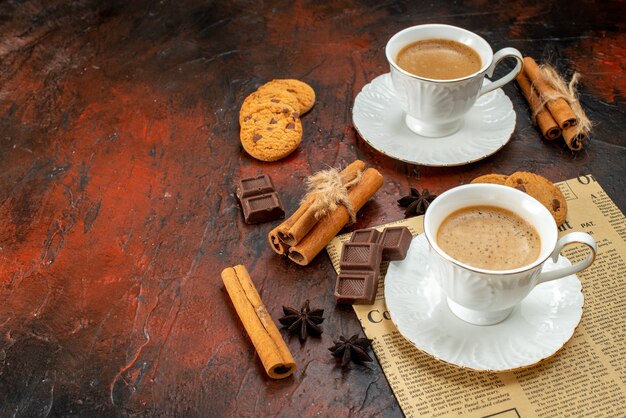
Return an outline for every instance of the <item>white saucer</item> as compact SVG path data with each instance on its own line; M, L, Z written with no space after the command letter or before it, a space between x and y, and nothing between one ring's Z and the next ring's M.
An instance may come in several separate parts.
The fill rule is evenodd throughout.
M420 350L440 360L458 366L481 371L506 371L531 366L555 354L572 336L582 317L583 296L580 282L576 275L539 285L516 307L508 318L497 324L489 326L472 325L457 318L448 308L446 299L434 278L430 277L427 266L428 246L426 238L423 234L414 238L405 260L390 263L385 279L385 301L393 322L403 336ZM560 257L556 265L549 260L546 269L571 264L566 258Z
M376 150L395 159L414 164L430 166L451 166L467 164L484 158L496 152L508 143L515 128L516 116L511 101L502 90L498 89L479 98L474 106L464 117L464 123L460 130L450 136L439 138L423 137L409 130L404 121L405 114L395 97L390 75L387 73L377 77L363 88L356 97L353 109L353 122L360 136Z

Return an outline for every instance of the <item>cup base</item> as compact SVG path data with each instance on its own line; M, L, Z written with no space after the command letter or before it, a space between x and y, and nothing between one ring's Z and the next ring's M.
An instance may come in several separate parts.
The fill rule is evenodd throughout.
M492 311L488 312L472 310L462 306L447 298L448 306L454 315L464 321L474 325L487 326L496 324L506 319L514 309L514 307L509 308L497 311Z
M405 117L405 122L408 128L413 132L421 136L428 137L443 137L451 135L461 129L464 119L460 118L454 121L443 124L426 124L418 120L407 114Z

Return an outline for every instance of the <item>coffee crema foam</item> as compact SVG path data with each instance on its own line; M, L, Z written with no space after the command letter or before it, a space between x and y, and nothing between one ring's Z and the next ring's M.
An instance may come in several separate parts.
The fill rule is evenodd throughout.
M417 41L404 46L397 55L396 62L401 69L418 76L438 80L447 80L466 77L479 71L482 65L481 58L475 50L464 44L453 40L443 39L428 39Z
M519 216L508 210L492 206L473 206L458 210L447 216L441 224L437 232L437 243L444 252L456 260L471 266L488 270L508 270L515 269L528 265L537 260L539 256L541 247L541 240L535 228Z

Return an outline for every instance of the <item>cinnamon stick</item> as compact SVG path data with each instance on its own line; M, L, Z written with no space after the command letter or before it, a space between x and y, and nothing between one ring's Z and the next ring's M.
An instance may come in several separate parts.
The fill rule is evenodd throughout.
M300 234L295 230L291 230L294 225L307 211L314 202L314 198L310 197L305 200L293 214L269 233L268 238L271 248L280 255L284 254L289 246L286 242L292 242L289 237ZM347 167L341 173L343 183L350 181L358 171L365 169L365 163L360 160L356 160ZM312 220L302 220L299 225L299 231L306 230L308 224ZM350 174L354 171L354 175ZM301 238L299 236L298 242Z
M287 231L282 228L279 229L278 233L281 240L287 245L292 246L297 245L317 223L319 219L316 215L316 210L310 206L313 202L309 203L309 199L307 199L306 209L302 215L289 227ZM342 184L345 184L351 181L361 172L365 169L365 163L360 160L356 160L345 168L340 174Z
M289 247L282 239L288 232L291 227L306 211L312 203L313 199L307 199L292 215L268 233L268 239L273 250L280 255L285 255Z
M571 151L580 151L584 146L588 139L588 137L584 131L577 126L573 126L563 130L563 137L566 144Z
M303 240L296 245L289 248L288 258L300 265L307 265L350 220L350 216L347 209L341 204L336 210L330 213L320 220L306 236ZM360 210L363 206L383 184L383 176L375 169L369 167L363 174L359 183L349 190L348 195L349 200L355 211Z
M271 247L276 252L281 255L285 254L289 247L282 239L286 235L293 224L303 215L313 202L313 199L308 199L302 203L294 213L288 218L271 231L268 235L268 239Z
M268 239L271 247L277 254L282 255L286 254L290 246L281 241L278 235L278 226L268 233Z
M268 376L274 379L281 379L290 376L296 369L295 362L281 335L264 305L257 291L254 286L247 270L242 264L224 269L221 273L222 280L239 317L258 354Z
M528 103L532 113L535 117L535 122L545 138L549 140L554 140L560 137L562 132L559 126L552 116L550 112L541 106L541 100L533 88L524 70L517 75L516 80L521 90Z
M548 99L546 105L555 120L562 129L568 128L577 124L577 120L576 115L566 100L562 98L551 99L549 98L559 94L544 78L535 60L531 57L524 57L524 72L536 90L543 99Z

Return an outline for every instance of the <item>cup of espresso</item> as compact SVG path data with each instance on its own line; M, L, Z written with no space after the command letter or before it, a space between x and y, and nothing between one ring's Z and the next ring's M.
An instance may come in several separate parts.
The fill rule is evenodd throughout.
M427 24L410 27L395 34L387 43L385 53L390 65L392 83L399 101L406 114L405 121L410 130L422 136L439 137L451 135L462 127L464 115L472 108L478 97L502 86L515 78L523 69L523 58L520 52L513 48L504 48L494 54L489 44L479 35L461 28L442 24ZM491 77L497 64L504 59L509 57L517 59L516 67L505 76L487 85L483 85L485 76Z
M588 233L572 232L559 239L557 226L550 212L534 198L514 188L492 184L469 184L450 189L435 199L430 205L424 217L425 235L429 243L428 272L436 279L447 298L448 307L460 319L476 325L491 325L504 320L519 303L539 284L574 274L588 267L594 261L596 253L596 243ZM591 253L586 259L573 265L557 267L552 263L547 263L548 258L556 263L562 248L571 243L582 243L589 247Z

